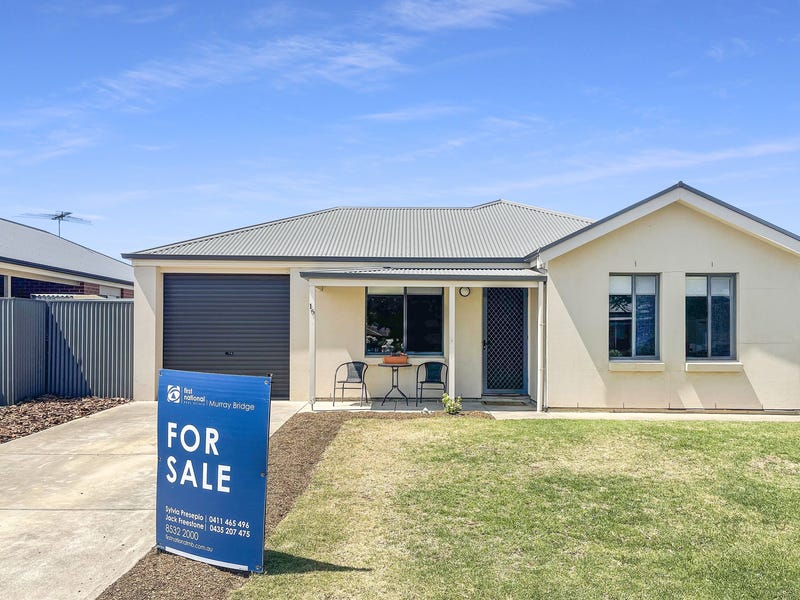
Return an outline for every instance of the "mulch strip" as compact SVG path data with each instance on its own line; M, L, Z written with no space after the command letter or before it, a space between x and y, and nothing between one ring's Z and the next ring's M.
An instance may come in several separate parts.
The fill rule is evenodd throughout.
M393 413L385 412L367 413L328 412L324 413L300 413L293 416L269 440L268 480L265 535L269 536L279 523L288 513L308 485L315 469L326 449L336 436L344 422L358 418L393 419L411 419L426 416L419 413ZM209 600L225 598L232 591L243 585L250 574L216 567L153 549L147 554L129 571L104 591L98 600ZM465 416L492 419L491 415L481 412L465 412ZM427 416L445 417L444 413L431 413Z
M126 403L128 399L91 397L77 398L63 398L52 395L45 395L33 400L25 401L12 406L0 406L0 444L43 430Z

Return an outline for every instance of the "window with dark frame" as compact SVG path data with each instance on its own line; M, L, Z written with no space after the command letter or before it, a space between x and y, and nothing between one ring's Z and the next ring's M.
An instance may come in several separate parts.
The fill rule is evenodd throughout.
M735 359L734 327L735 313L734 309L735 299L735 275L686 275L686 359Z
M656 274L636 275L629 274L619 275L609 276L609 359L655 359L658 355L658 300L659 278Z
M443 354L443 288L413 287L367 287L366 300L366 312L365 351L367 355L376 355L387 354L402 350L410 354L422 354L439 355Z

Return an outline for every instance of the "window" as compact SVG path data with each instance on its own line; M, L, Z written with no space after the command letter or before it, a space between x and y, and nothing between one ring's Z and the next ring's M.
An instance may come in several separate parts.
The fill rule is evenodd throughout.
M735 275L687 275L686 280L686 358L734 358L734 305Z
M443 354L443 289L437 288L368 287L367 291L366 304L366 354L385 354L401 350L414 354Z
M658 275L611 275L609 279L609 359L634 358L656 359L658 353Z

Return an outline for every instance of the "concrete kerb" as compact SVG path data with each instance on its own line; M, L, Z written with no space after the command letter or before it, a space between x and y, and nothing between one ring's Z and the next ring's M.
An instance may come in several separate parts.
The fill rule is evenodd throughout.
M486 412L498 420L547 419L606 420L639 421L707 421L730 422L800 422L800 414L780 414L765 412L743 412L739 413L719 412L682 411L678 410L666 412L634 412L593 410L589 411L552 411L536 412L534 403L525 401L524 406L515 406L509 401L506 406L501 402L485 402L478 400L464 400L462 404L463 410ZM402 399L395 405L394 400L389 400L382 406L379 398L360 406L358 400L346 399L334 407L329 399L317 399L312 410L310 403L303 407L303 411L325 412L338 411L362 411L401 412L417 413L426 409L431 412L441 412L443 408L440 402L428 401L416 406L412 398L407 406Z

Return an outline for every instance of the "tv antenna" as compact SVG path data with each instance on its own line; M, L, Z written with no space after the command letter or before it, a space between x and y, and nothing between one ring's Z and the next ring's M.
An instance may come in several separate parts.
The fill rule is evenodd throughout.
M58 236L61 237L61 224L63 221L87 225L92 223L89 220L75 216L71 211L59 211L58 212L48 213L43 212L41 213L26 213L19 215L21 217L53 220L58 222Z

